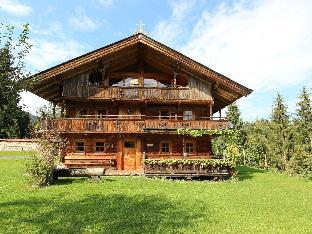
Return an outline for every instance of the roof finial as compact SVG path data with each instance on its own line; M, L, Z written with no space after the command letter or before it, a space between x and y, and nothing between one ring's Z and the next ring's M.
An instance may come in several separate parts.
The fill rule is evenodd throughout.
M143 26L145 26L145 23L144 25L140 19L139 21L136 25L137 27L137 31L136 29L135 34L137 34L141 33L146 35L148 34L144 31Z

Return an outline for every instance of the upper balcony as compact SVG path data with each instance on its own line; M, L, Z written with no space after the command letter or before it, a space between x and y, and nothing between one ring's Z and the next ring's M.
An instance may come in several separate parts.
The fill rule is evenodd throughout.
M173 102L202 103L214 103L211 94L211 86L203 81L189 78L185 82L179 81L178 83L174 81L170 77L166 80L159 81L159 74L149 73L149 78L142 77L141 79L137 78L109 78L104 82L101 80L97 82L92 79L92 76L83 76L65 80L63 86L62 96L66 99L84 98L96 100L109 100L132 101L159 102ZM136 73L127 73L123 74L117 73L116 76L120 75L136 75Z
M186 120L164 119L147 119L133 118L129 119L122 117L124 118L70 118L48 119L44 119L42 122L42 130L55 130L64 133L151 133L177 133L177 129L183 128L186 129L228 129L228 120L220 118L216 119Z

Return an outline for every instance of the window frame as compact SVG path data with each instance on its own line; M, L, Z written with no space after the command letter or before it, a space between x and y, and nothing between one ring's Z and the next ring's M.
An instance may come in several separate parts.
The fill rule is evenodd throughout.
M160 145L159 150L160 154L171 154L172 152L171 142L167 141L162 141L164 142L160 142ZM168 144L168 152L163 152L162 149L163 149L162 144Z
M184 150L183 148L184 153L189 154L196 154L196 146L195 141L193 141L187 140L189 141L185 141L184 144ZM187 144L193 144L193 152L187 152Z
M183 110L183 120L188 121L194 120L195 118L194 111L192 110ZM185 115L185 112L191 112L192 113L191 118L192 119L189 119L190 115Z
M94 146L94 152L97 154L105 153L106 151L106 142L103 140L97 140L99 141L95 141ZM99 147L103 147L103 151L97 151L97 146L98 148L97 143L103 143L103 146L99 146Z
M84 140L75 140L75 146L74 153L77 154L85 154L86 152L85 153L86 147L86 141ZM82 146L78 146L77 144L79 143L83 143L83 150L84 151L78 151L77 149L78 147L82 147Z

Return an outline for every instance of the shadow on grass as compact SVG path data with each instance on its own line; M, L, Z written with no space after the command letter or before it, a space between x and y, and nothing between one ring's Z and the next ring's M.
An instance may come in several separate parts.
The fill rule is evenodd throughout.
M6 228L11 228L2 231L13 232L17 231L47 233L79 233L86 232L109 233L166 233L169 231L180 232L186 228L191 226L193 220L201 217L183 208L183 203L179 206L165 199L158 196L149 196L145 195L139 196L128 196L119 194L111 195L102 195L98 194L74 200L72 197L70 201L62 197L51 199L42 199L34 198L3 203L1 205L0 212L2 219L1 224Z
M85 182L93 180L92 179L88 177L61 177L51 185L65 185L69 184ZM111 182L116 181L115 179L104 177L103 176L99 179L103 182Z
M262 169L258 169L245 166L239 166L238 169L238 176L240 181L246 180L248 179L252 179L254 176L254 174L259 173L267 173L268 171Z

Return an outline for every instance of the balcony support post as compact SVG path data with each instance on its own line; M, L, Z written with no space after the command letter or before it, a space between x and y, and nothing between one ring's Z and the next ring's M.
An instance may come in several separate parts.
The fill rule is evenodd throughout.
M212 105L209 105L209 116L211 120L212 117Z
M53 103L53 109L52 110L53 114L53 118L56 118L56 103Z

